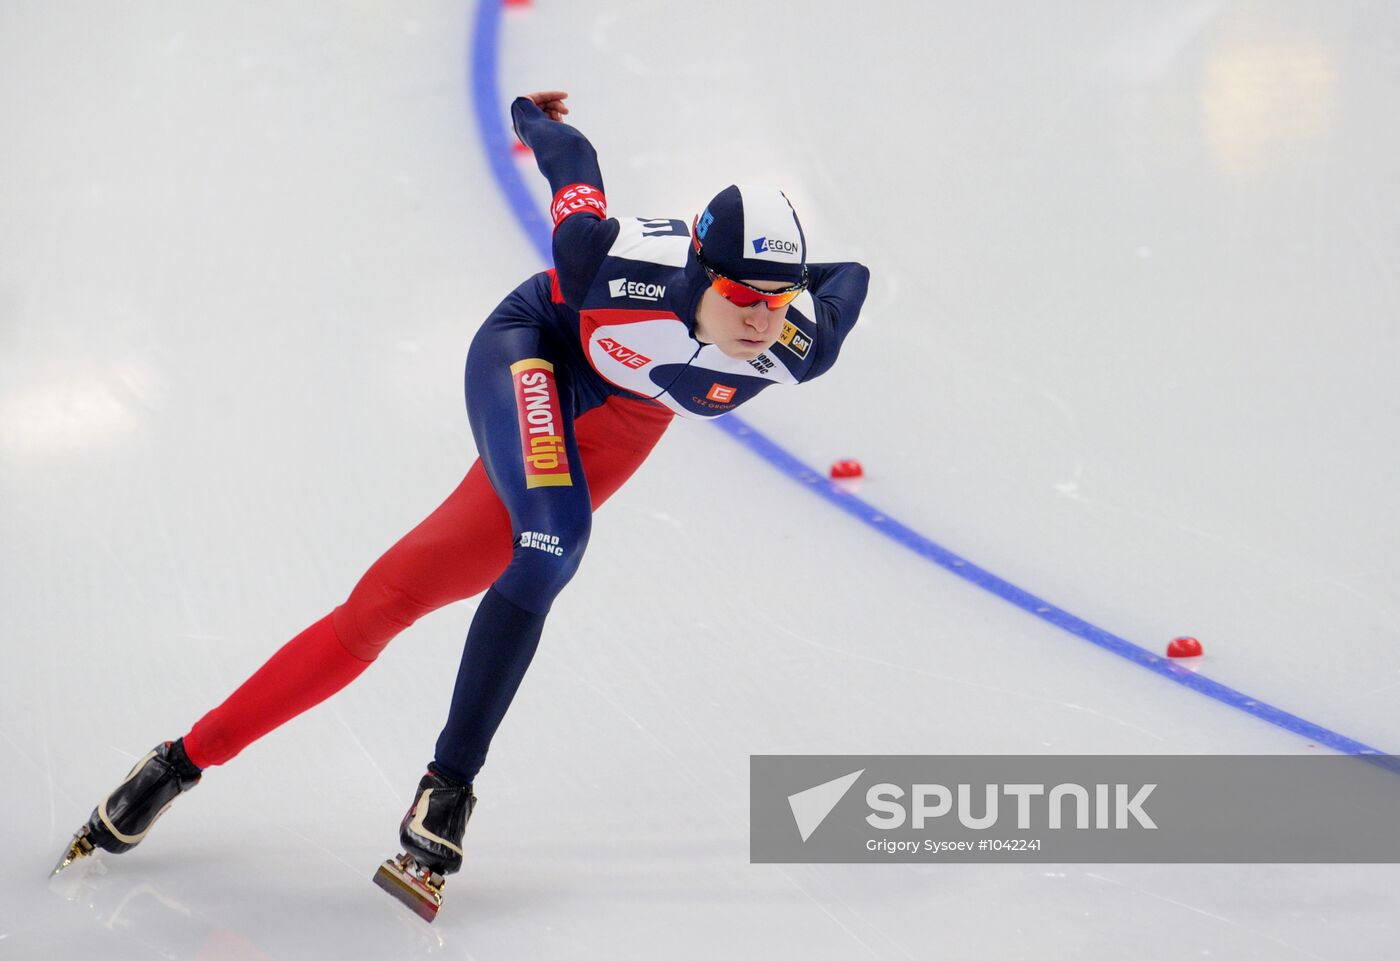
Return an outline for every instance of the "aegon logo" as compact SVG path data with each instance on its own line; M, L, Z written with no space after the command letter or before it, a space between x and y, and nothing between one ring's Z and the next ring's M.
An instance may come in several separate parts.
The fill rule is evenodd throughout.
M664 285L632 281L624 278L609 281L609 289L612 297L627 297L655 302L665 295L666 289Z
M752 241L755 253L774 252L789 254L796 256L799 252L799 246L796 242L771 238L761 237Z

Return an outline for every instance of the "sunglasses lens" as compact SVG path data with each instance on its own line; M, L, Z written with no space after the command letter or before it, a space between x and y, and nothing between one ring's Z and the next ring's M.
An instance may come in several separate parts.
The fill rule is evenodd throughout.
M717 291L726 299L740 307L748 307L766 299L763 294L721 276L716 275L713 279L713 283Z
M712 274L714 288L725 298L739 307L749 307L761 301L771 310L777 310L791 303L801 293L801 289L768 294L756 290L717 274Z

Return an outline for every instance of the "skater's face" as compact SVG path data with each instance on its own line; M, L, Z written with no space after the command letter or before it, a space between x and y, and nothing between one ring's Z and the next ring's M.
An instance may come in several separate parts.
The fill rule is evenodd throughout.
M712 285L704 293L697 311L696 324L696 338L702 342L715 345L728 356L741 360L752 360L774 345L782 331L787 311L787 305L771 310L763 300L741 307L727 299ZM760 290L772 291L788 289L792 285L779 282L746 279L743 283Z

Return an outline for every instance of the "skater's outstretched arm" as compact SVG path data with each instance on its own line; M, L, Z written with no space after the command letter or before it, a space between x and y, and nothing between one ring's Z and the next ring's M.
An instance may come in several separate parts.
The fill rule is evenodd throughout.
M516 134L534 153L538 167L549 183L554 196L550 211L554 220L553 255L560 289L566 303L578 308L619 231L617 222L607 217L603 180L594 148L581 132L561 120L570 110L563 104L568 95L562 91L546 91L516 98L511 109Z
M806 382L824 373L835 363L841 344L856 322L867 294L870 271L863 264L848 262L842 263L807 264L810 279L808 289L815 307L814 322L819 335L815 338L816 355L809 370L801 377Z

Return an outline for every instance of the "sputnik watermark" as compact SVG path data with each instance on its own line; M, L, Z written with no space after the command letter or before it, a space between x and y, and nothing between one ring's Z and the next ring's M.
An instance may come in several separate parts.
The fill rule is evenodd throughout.
M908 790L898 784L883 782L871 785L865 792L865 801L871 812L864 819L872 828L893 831L907 825L922 831L931 820L952 815L963 827L977 831L997 828L1006 809L1000 803L1001 797L1014 798L1015 828L1027 831L1032 825L1033 804L1044 803L1045 817L1039 818L1049 830L1060 830L1069 824L1075 829L1124 830L1132 823L1152 831L1158 827L1143 807L1156 784L1145 784L1133 789L1127 784L1097 784L1086 786L1067 782L1053 785L1021 783L982 785L981 814L974 813L973 785L965 783L949 786L937 783L912 784ZM805 843L864 772L864 768L790 795L787 799L802 839ZM911 850L918 842L891 842Z
M897 784L882 783L871 786L865 800L872 810L865 822L877 829L894 830L908 823L915 829L923 829L929 820L953 814L962 826L976 831L997 828L1005 809L998 801L1003 796L1015 799L1015 827L1024 831L1032 826L1032 804L1042 804L1045 816L1039 819L1050 830L1061 830L1068 824L1079 830L1126 830L1132 821L1141 827L1154 830L1158 827L1142 806L1157 785L1149 783L1133 789L1127 784L1097 784L1086 786L1067 782L1053 785L1023 783L982 785L981 814L974 814L973 784L959 783L952 789L942 784L914 784L908 792L908 810L903 802L907 792ZM1066 807L1070 808L1071 820L1064 818Z
M1309 757L1119 756L755 756L751 758L751 860L757 862L853 862L897 859L931 861L1153 862L1400 862L1392 815L1400 798L1400 765L1394 758Z

